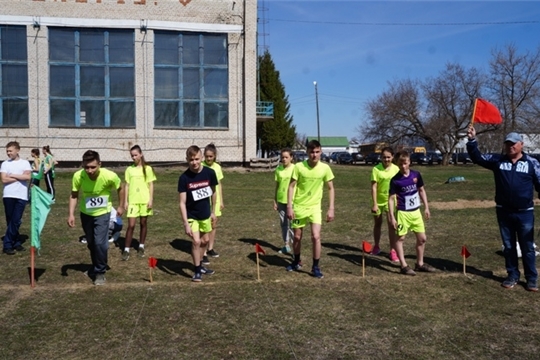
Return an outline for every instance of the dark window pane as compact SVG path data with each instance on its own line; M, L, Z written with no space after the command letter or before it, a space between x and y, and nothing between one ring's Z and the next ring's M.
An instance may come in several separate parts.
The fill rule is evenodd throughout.
M15 60L26 61L27 59L26 26L0 26L1 42L1 46L2 52L0 55L1 60Z
M197 102L184 102L183 107L183 127L198 127L200 126L199 103Z
M81 101L80 122L81 126L94 127L100 127L104 126L105 120L105 116L104 101Z
M55 61L68 61L73 62L75 58L75 39L73 30L49 28L49 56L50 60Z
M227 99L228 97L228 75L226 69L206 69L204 79L204 92L206 97L212 98Z
M63 126L75 126L75 101L67 100L50 100L50 125Z
M155 32L154 60L155 64L179 64L179 44L178 46L179 36L175 33L171 33Z
M168 127L178 127L179 123L178 114L178 102L155 102L155 126Z
M135 126L135 104L133 100L129 102L110 102L110 112L111 116L110 127L131 127Z
M75 68L72 66L56 66L50 65L50 96L67 97L75 97Z
M133 31L109 31L109 63L134 63L134 35Z
M205 35L203 38L204 46L203 44L204 54L204 64L227 64L227 48L226 39L225 35Z
M80 67L80 88L81 96L94 96L103 97L105 93L104 67Z
M183 73L183 97L186 99L199 99L200 95L199 68L184 68Z
M90 30L86 29L80 31L80 62L98 62L102 63L105 61L104 42L104 34L102 30Z
M3 126L28 126L29 123L28 118L28 104L27 100L13 99L4 99L2 103L3 119Z
M155 98L160 99L176 99L179 97L178 90L179 85L178 74L178 69L176 68L168 69L159 68L155 70Z
M204 121L205 127L228 127L228 103L204 103Z
M134 97L134 68L130 67L124 68L112 68L112 66L109 70L110 78L110 97Z
M199 35L183 35L182 38L183 48L182 46L183 62L185 64L190 64L199 65L200 62L199 57L200 46L199 45Z
M25 97L28 96L28 88L27 65L7 65L5 64L1 66L2 70L2 88L1 95L6 96L21 96Z

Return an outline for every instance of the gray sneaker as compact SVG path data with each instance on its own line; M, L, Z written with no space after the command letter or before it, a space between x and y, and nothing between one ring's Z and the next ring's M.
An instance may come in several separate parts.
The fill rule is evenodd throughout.
M127 261L128 260L130 256L130 252L125 250L124 250L122 254L122 259L123 261Z
M143 248L138 248L137 253L138 257L142 257L141 258L145 256L145 249Z
M104 274L96 274L95 280L94 281L94 285L98 286L105 285L106 280Z

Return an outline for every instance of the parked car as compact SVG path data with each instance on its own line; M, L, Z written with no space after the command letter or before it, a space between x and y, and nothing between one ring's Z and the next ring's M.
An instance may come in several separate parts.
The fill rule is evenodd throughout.
M429 162L429 158L423 153L412 153L411 155L410 153L410 158L411 164L416 164L414 163L421 165L430 163Z
M442 164L443 160L443 158L442 154L435 152L427 152L426 155L428 158L428 164L432 165L433 164Z
M353 158L351 154L347 152L342 152L337 155L337 161L335 161L339 164L352 164L353 162Z
M338 156L341 154L347 153L347 154L349 153L344 151L341 151L337 152L333 152L330 156L330 162L333 163L338 163Z
M295 162L301 162L308 159L308 156L306 152L304 151L293 151L293 158Z
M368 164L377 164L381 162L381 153L369 153L365 158L365 163Z
M355 163L356 164L361 162L364 161L364 157L361 153L355 152L351 154L351 155L353 159L353 163Z
M472 161L469 156L468 153L464 152L462 153L453 153L452 156L452 161L454 164L463 163L463 164L472 163Z

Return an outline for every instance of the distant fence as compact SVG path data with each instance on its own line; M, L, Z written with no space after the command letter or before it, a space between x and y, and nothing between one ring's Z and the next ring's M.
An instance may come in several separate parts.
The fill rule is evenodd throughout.
M279 162L279 157L274 157L270 158L251 158L250 161L250 168L257 169L266 169L270 170L274 169L279 165L280 161Z

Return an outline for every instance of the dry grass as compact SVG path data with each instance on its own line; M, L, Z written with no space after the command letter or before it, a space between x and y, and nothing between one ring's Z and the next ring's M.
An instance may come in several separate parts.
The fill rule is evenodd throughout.
M11 359L339 359L397 358L402 359L462 358L483 359L535 358L540 348L540 314L537 294L527 293L522 286L506 291L498 285L505 275L498 231L493 208L432 209L432 218L427 224L428 243L425 260L439 269L437 274L423 274L410 278L398 275L398 267L383 257L367 257L366 277L362 279L360 241L371 239L372 220L369 211L369 166L335 166L336 221L322 226L323 255L321 263L325 278L320 281L309 276L311 246L307 230L303 247L304 272L288 273L284 270L290 259L277 253L281 245L277 215L272 211L273 177L272 173L225 171L225 212L220 220L216 250L222 255L209 266L217 272L200 284L191 283L190 242L183 233L177 202L176 183L181 169L159 169L156 187L155 216L150 219L147 254L159 260L153 283L149 283L147 260L133 256L126 262L120 261L120 249L111 247L106 287L94 287L82 273L90 263L88 249L77 241L82 229L69 229L66 224L70 173L59 173L57 200L43 233L43 250L37 261L37 287L31 290L28 275L29 253L0 257L0 332L2 336L0 358ZM489 200L493 198L493 181L490 173L474 166L438 167L420 167L427 185L428 199L439 202ZM257 282L253 245L256 241L267 250L267 255L261 257L261 282ZM466 244L473 256L468 259L468 276L463 276L460 254L461 244ZM465 176L468 182L443 185L449 176ZM410 235L405 250L414 264L413 240ZM21 233L29 235L29 219L27 210Z

